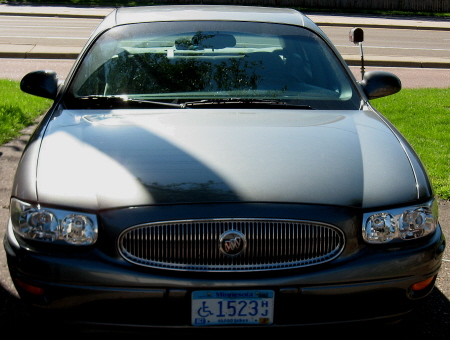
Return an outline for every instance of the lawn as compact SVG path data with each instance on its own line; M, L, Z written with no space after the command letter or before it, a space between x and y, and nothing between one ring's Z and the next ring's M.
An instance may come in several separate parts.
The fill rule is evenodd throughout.
M394 95L372 101L372 104L386 116L410 142L422 160L429 174L437 195L442 198L446 199L450 199L450 89L403 89L402 91Z
M444 199L450 199L450 89L404 89L397 94L372 101L373 105L389 119L411 143L421 158L427 170L438 196ZM7 80L0 80L0 145L13 138L25 127L33 123L35 119L48 109L51 104L49 100L26 94L20 91L18 82Z
M39 116L48 109L51 104L50 100L45 99L29 95L22 92L19 87L19 83L14 81L0 79L0 145L17 136L23 128L32 124L35 120Z

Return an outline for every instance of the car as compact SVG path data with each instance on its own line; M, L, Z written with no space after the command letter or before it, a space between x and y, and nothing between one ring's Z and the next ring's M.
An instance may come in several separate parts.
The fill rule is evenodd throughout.
M29 73L21 80L21 90L54 101L29 140L17 169L11 195L10 217L4 242L10 274L21 299L40 315L47 313L81 323L151 327L179 327L189 329L264 328L371 321L388 323L406 316L431 293L440 268L446 242L438 221L438 204L424 166L410 144L390 122L372 106L370 100L399 92L402 84L396 75L382 71L366 72L358 82L328 37L308 17L294 9L211 5L176 5L116 8L92 34L66 79L61 82L54 71L45 70Z

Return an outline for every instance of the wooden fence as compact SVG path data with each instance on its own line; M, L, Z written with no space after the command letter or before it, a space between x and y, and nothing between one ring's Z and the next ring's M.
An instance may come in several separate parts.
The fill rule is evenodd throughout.
M298 7L305 8L324 8L331 9L335 8L344 9L361 9L384 10L396 10L418 12L450 12L450 0L155 0L154 2L158 4L168 3L191 4L224 4L247 5L272 6Z

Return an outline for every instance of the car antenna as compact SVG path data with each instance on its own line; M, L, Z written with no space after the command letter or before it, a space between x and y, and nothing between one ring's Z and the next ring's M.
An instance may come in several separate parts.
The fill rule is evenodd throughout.
M359 45L360 49L361 65L361 75L363 79L365 71L364 64L364 55L363 50L362 43L364 40L364 33L363 29L359 28L353 28L350 32L349 37L350 41L354 43L355 45Z

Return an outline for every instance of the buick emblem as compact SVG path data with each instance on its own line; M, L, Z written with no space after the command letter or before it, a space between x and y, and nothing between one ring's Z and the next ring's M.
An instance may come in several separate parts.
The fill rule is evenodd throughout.
M235 230L230 230L225 232L220 236L219 243L219 248L222 253L227 256L236 256L240 254L245 251L246 247L246 238L244 234L239 231Z

